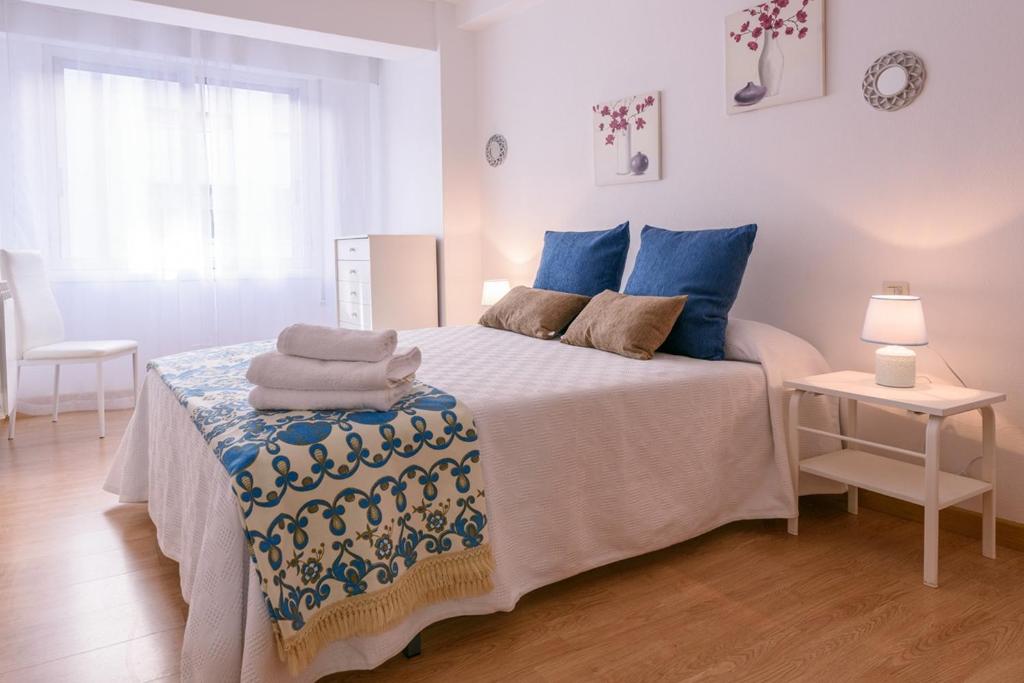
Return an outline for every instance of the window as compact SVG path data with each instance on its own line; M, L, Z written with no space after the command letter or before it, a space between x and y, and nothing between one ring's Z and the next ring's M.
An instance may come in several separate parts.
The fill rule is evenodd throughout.
M54 269L104 277L145 278L274 276L300 273L311 269L312 221L305 218L302 192L306 143L303 138L304 83L245 72L243 81L216 74L197 75L185 66L146 68L56 62L58 149L62 172L61 225L51 252L59 257Z
M205 134L212 204L214 255L215 266L235 271L253 271L268 261L283 259L293 264L301 263L306 252L300 218L301 206L298 183L301 173L300 137L293 120L297 107L296 93L209 84L199 85L206 115Z

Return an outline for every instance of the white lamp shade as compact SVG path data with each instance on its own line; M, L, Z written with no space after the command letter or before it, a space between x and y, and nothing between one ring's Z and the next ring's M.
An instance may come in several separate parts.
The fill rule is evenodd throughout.
M483 284L482 295L482 305L487 306L492 306L507 294L510 290L510 282L506 279L492 279L490 280L485 280Z
M866 313L861 336L862 341L879 344L905 346L920 346L928 344L928 340L922 303L920 298L915 296L877 295L871 297Z

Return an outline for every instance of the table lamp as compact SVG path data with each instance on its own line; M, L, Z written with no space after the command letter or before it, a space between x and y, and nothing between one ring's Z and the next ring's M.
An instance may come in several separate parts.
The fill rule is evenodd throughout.
M491 306L495 304L510 291L510 282L506 279L492 279L484 281L482 292L482 306Z
M928 341L921 297L902 295L873 295L869 302L861 335L862 341L885 345L876 351L876 383L881 386L901 388L913 388L916 381L916 353L906 346L924 346Z

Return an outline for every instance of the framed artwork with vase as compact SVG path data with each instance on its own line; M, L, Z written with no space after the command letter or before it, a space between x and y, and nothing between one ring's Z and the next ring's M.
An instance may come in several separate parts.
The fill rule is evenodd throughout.
M595 181L597 185L607 185L661 180L660 126L661 122L661 92L655 91L627 97L592 106L593 124Z
M824 0L769 0L726 17L726 108L728 113L734 114L823 96L825 91L824 76Z

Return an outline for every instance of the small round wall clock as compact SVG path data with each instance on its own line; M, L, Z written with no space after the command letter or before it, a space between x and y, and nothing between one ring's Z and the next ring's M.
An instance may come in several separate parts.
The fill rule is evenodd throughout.
M508 153L508 144L506 139L503 135L495 134L490 137L485 148L485 156L488 163L491 167L496 167L504 163Z

